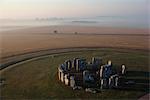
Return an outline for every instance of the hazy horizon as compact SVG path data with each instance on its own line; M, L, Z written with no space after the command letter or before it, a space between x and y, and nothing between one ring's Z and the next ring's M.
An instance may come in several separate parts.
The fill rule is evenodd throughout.
M1 30L3 30L2 28L10 27L11 26L37 26L42 25L40 26L55 25L75 25L96 26L127 27L148 28L149 28L149 11L150 9L148 8L149 4L148 0L0 0L0 8L1 6L0 13L0 21L1 25L0 26Z
M56 17L60 18L77 17L85 17L104 16L141 16L147 18L149 9L148 7L149 3L148 0L1 0L0 3L0 8L1 6L0 13L0 18L3 19L22 19L39 18Z

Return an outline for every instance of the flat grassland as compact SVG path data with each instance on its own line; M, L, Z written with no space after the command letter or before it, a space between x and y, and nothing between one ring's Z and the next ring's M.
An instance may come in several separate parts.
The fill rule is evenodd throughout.
M148 68L149 64L148 59L149 58L148 53L150 52L144 51L121 49L100 48L100 49L71 52L56 54L49 55L45 56L22 63L21 64L13 65L15 67L13 67L2 72L1 73L2 78L6 79L4 83L1 87L1 97L4 99L19 99L17 100L26 99L42 99L40 100L47 99L78 99L76 98L85 99L136 99L142 96L147 93L148 93L149 89L149 75ZM119 89L104 90L99 93L94 94L90 93L87 93L83 90L74 90L58 81L57 74L57 69L59 65L59 64L63 63L66 59L71 59L75 57L83 57L87 59L89 62L91 57L102 57L104 63L107 63L108 60L112 60L114 68L115 67L120 68L121 64L125 64L127 68L128 71L127 78L132 80L136 82L136 84L131 87L127 89Z
M126 48L137 49L148 50L149 48L149 40L150 36L147 29L139 29L121 28L101 27L91 27L85 26L87 27L79 26L47 26L43 27L35 27L31 28L14 30L10 31L0 32L0 50L1 58L10 56L23 53L48 49L68 48L75 47L101 47ZM57 30L57 33L54 33L55 30Z

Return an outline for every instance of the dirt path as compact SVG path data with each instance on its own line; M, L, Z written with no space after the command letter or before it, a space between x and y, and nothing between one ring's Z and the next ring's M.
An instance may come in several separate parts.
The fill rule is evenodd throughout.
M8 66L16 64L23 61L30 60L30 59L39 57L52 54L56 54L60 53L77 51L88 50L94 50L97 48L62 48L60 49L49 49L45 50L35 51L23 53L18 54L14 55L1 58L0 70L7 68Z
M98 47L77 47L79 48L75 47L73 48L66 48L54 49L50 49L35 51L23 53L18 54L14 55L1 58L0 69L0 70L4 69L9 66L15 64L16 64L20 62L25 61L30 59L35 58L42 56L53 54L55 54L67 52L81 51L84 50L92 50L105 49L103 48L107 49L105 48L117 49L132 50L137 50L139 49L124 48L118 48L114 47L116 48L108 47L100 47L102 48Z
M148 94L147 94L143 96L140 98L138 99L141 100L150 100L150 93Z

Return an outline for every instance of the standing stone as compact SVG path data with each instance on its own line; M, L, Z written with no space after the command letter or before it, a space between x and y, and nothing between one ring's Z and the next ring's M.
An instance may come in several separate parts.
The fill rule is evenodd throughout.
M83 71L83 83L85 83L85 81L89 80L89 72L90 71L87 70Z
M109 78L111 76L112 72L112 66L110 65L104 65L103 77L105 78Z
M75 86L75 81L73 76L70 76L70 85L73 89Z
M118 74L116 74L111 76L110 75L109 82L109 87L117 87L118 85Z
M109 86L110 88L115 87L115 77L117 76L113 75L109 78Z
M102 59L101 58L97 58L93 57L92 60L92 64L99 65L101 65L102 61Z
M61 80L61 72L59 68L58 72L59 80Z
M68 69L70 70L72 67L72 61L70 59L68 62Z
M77 68L78 65L77 60L80 58L74 58L73 62L73 66L72 66L75 70L79 68Z
M79 71L79 59L77 59L76 62L76 71Z
M95 57L92 57L92 64L96 63L95 62Z
M93 56L92 61L92 69L94 70L98 70L98 67L102 64L102 60L99 58L94 58Z
M103 86L104 88L108 88L108 84L109 80L108 78L104 78L103 81Z
M112 81L112 77L110 77L109 80L109 86L111 86Z
M66 70L70 70L72 66L72 62L69 60L67 60L65 61L66 65Z
M112 65L112 63L110 59L108 62L108 65Z
M103 76L103 66L101 66L100 71L100 78L104 77Z
M86 59L78 59L78 67L79 69L77 70L82 71L85 69L86 69Z
M64 77L65 85L69 85L69 81L68 76L66 73Z
M104 82L102 78L101 81L100 89L103 89L103 86Z
M125 73L125 69L126 69L125 65L122 65L122 69L121 74L124 75Z
M115 77L115 87L118 87L118 77Z
M65 64L61 64L61 69L63 70L67 69L66 68Z
M64 70L60 67L62 66L58 67L58 77L60 81L62 76L63 71Z
M61 72L61 81L64 82L64 74L65 73Z
M66 59L65 63L65 67L66 65L65 70L68 70L69 65L68 67L68 61Z

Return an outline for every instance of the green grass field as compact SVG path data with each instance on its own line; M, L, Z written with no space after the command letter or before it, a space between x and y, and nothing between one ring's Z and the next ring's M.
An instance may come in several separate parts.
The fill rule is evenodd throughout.
M100 49L84 51L70 52L66 53L56 54L46 56L17 65L1 73L1 78L5 79L4 85L0 86L1 90L1 98L6 99L18 99L16 100L25 99L49 99L53 98L58 99L78 99L76 98L85 99L120 99L136 99L147 93L149 93L149 61L149 52L145 51L126 50L124 49L106 49ZM92 56L93 57L102 57L104 63L107 63L108 59L112 61L114 67L119 67L122 65L120 64L125 64L127 68L127 69L130 73L128 74L128 78L134 80L140 84L135 86L130 89L119 90L115 89L109 90L104 90L99 93L94 94L90 93L87 93L83 90L74 90L58 81L57 76L57 67L67 59L71 59L75 57L82 57L87 58L88 61L90 61Z

